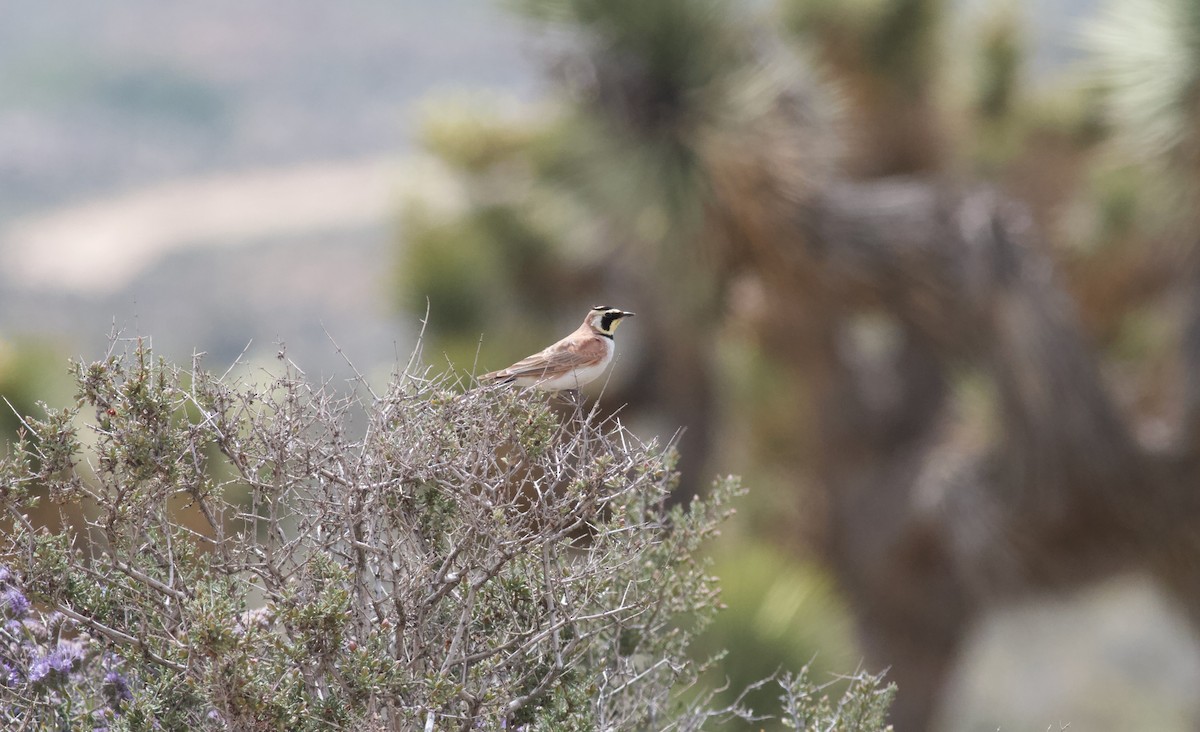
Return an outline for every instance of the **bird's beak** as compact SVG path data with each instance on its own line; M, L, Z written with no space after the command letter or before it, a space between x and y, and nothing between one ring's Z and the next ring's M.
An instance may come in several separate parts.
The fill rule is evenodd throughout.
M633 316L637 315L633 312L626 311L622 311L622 315L621 316L622 318L627 317Z

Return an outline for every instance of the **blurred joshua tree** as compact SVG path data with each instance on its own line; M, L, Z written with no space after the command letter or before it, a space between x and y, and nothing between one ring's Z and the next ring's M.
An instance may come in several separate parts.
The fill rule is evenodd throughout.
M494 261L513 274L501 285L468 283L464 300L499 286L459 333L472 344L496 301L516 303L521 313L498 325L519 333L551 304L590 291L612 293L651 318L635 369L626 363L614 402L649 408L669 428L686 425L683 460L703 460L747 421L762 439L756 456L790 468L808 511L802 532L833 569L853 608L864 649L875 668L891 667L901 689L894 717L898 730L924 729L967 627L986 607L1033 592L1062 590L1135 567L1159 575L1200 625L1200 587L1191 568L1200 554L1194 493L1200 459L1200 294L1184 215L1199 210L1200 11L1186 0L1150 0L1114 6L1091 34L1101 82L1042 97L1021 85L1023 41L1017 17L1002 7L986 20L967 56L978 73L957 98L948 70L946 4L932 0L784 1L785 36L756 21L756 8L715 0L530 0L517 4L544 29L544 53L560 97L517 122L477 120L448 140L437 115L430 121L432 147L461 171L470 202L463 214L437 221L418 217L408 230L410 291L423 298L429 273L448 272L449 243L466 237L477 261ZM1181 368L1165 368L1165 346L1130 350L1130 328L1172 291L1190 298ZM1175 207L1139 185L1156 177L1169 181ZM737 402L716 403L717 378L740 384ZM966 172L993 178L992 185L961 184ZM1141 392L1151 380L1160 396L1150 404ZM734 368L719 372L717 352Z
M1200 99L1200 6L1185 0L1130 0L1126 2L1110 2L1101 16L1089 26L1088 35L1106 92L1105 104L1114 132L1114 138L1133 158L1172 176L1172 184L1183 187L1189 203L1195 203L1197 178L1200 173L1200 129L1197 125Z
M783 23L838 83L838 89L847 101L842 121L853 142L842 172L865 177L938 171L946 162L949 141L943 85L946 53L941 32L946 16L944 0L780 0Z
M1187 509L1167 522L1171 530L1156 547L1154 569L1182 601L1194 624L1200 625L1200 582L1194 570L1197 518L1193 510L1196 481L1195 465L1200 459L1200 245L1196 233L1200 218L1200 5L1186 0L1140 0L1124 3L1110 2L1103 13L1087 30L1102 87L1104 108L1112 128L1115 151L1140 172L1137 182L1143 195L1132 197L1136 213L1131 229L1154 242L1170 271L1160 275L1166 300L1184 303L1177 309L1182 346L1176 366L1169 374L1176 385L1166 393L1179 406L1166 414L1177 426L1163 452L1170 458L1167 480L1175 484L1169 500L1183 502Z

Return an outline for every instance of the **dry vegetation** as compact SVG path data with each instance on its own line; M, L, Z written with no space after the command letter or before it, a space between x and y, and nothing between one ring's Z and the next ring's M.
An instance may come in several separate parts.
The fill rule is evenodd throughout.
M687 660L688 644L718 607L716 584L698 553L739 492L735 479L719 480L710 496L685 508L663 508L676 477L666 447L641 441L618 420L576 407L557 411L540 395L504 389L466 390L409 362L379 393L358 377L345 389L311 382L281 354L282 373L261 387L163 363L139 340L95 363L77 363L78 405L24 420L24 437L0 466L0 493L9 523L2 552L6 627L0 654L8 673L0 698L0 717L14 728L47 729L61 722L122 728L270 730L366 729L693 730L726 718L754 716L744 705L714 710L711 692L696 686L704 665ZM860 674L841 703L831 700L803 674L777 679L792 722L804 728L823 719L853 720L852 729L879 728L892 692L875 678ZM59 516L57 530L35 527L28 514L41 501Z

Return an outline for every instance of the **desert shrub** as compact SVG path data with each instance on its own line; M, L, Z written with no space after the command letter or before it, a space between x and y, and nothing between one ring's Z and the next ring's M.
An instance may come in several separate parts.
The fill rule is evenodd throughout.
M700 551L741 490L733 478L718 479L709 495L685 508L663 508L676 477L668 447L639 439L615 418L552 403L545 396L504 389L471 389L408 364L379 392L359 376L344 387L312 382L281 353L279 374L259 383L169 365L137 339L96 362L73 364L79 394L75 406L23 417L24 434L0 466L0 500L10 526L2 541L6 679L0 680L4 720L31 728L319 730L324 729L501 729L558 730L699 729L718 720L754 716L742 707L709 708L713 695L696 684L703 665L687 661L688 645L717 609L717 586ZM842 701L832 702L802 675L779 678L794 727L844 718L855 703L855 730L880 727L893 690L862 674ZM36 527L27 516L39 500L59 507L58 527Z

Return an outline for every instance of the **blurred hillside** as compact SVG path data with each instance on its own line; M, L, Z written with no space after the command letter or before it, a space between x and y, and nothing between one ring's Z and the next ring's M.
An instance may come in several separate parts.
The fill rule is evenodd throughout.
M334 5L308 0L284 4L223 1L197 6L126 0L103 5L69 0L59 3L8 5L0 34L0 222L23 212L199 174L285 166L317 160L356 158L402 152L410 147L411 104L430 91L448 86L505 88L522 95L533 91L533 73L520 53L520 26L495 5L467 0L389 3L355 0Z
M252 338L265 354L280 337L310 366L335 367L321 324L364 364L390 361L396 341L407 342L412 321L395 315L380 261L387 260L397 202L406 190L437 188L437 171L409 160L415 104L433 90L489 87L520 97L533 95L537 80L522 46L521 25L493 4L458 0L448 2L244 3L169 4L127 0L101 5L84 2L9 4L0 29L0 334L33 333L71 352L97 352L112 325L155 336L158 348L176 358L207 350L216 363L231 361Z

